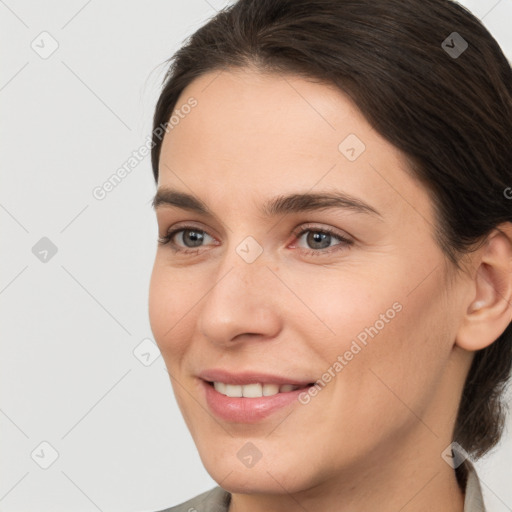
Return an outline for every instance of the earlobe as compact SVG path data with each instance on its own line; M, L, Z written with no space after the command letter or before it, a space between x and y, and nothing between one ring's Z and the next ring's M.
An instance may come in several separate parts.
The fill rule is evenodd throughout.
M474 351L482 349L492 344L505 330L512 320L512 223L506 223L491 233L484 246L476 251L474 260L477 267L474 277L472 292L466 312L456 337L456 345L468 351Z

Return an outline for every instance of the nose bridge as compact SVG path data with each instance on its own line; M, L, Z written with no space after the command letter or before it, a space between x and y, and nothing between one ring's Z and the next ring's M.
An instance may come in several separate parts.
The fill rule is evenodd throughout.
M265 294L264 285L272 275L267 266L269 262L269 255L264 250L263 245L258 242L253 236L247 236L238 242L230 242L226 248L227 249L218 268L218 277L216 281L219 285L231 291L232 296L241 295L250 302L258 302L257 297ZM221 285L221 280L226 282Z
M268 260L265 256L262 246L252 237L247 237L237 245L228 249L217 269L215 281L205 297L199 316L198 325L203 334L213 341L220 343L227 343L240 334L259 334L266 337L276 335L280 325L279 312L276 307L275 293L269 280L276 278L267 267Z

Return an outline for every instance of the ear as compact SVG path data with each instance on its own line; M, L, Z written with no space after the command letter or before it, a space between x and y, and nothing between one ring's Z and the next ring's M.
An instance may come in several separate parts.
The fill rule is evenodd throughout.
M475 252L473 263L477 265L473 279L466 313L459 328L456 338L456 345L468 351L474 351L482 349L493 343L504 331L512 320L512 222L502 224L490 233L485 244Z

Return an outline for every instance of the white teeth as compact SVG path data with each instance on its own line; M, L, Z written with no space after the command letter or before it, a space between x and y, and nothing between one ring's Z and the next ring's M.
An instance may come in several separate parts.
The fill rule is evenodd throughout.
M263 396L272 396L278 393L279 393L279 386L276 384L264 384L263 387Z
M263 396L262 389L262 385L258 383L253 383L255 384L251 384L242 386L242 391L243 397L261 397Z
M243 395L243 389L242 391L243 386L239 385L237 385L225 384L225 394L230 397L242 397Z
M215 390L219 392L219 393L226 394L225 390L226 386L224 383L220 382L214 382L214 386Z
M299 388L297 387L299 386L295 386L288 384L284 384L286 385L282 385L279 390L281 392L289 392Z
M300 388L298 386L286 384L280 386L277 384L267 384L253 383L245 385L235 385L218 382L214 382L213 384L216 391L229 397L237 397L258 398L264 396L272 396L278 393L290 392Z

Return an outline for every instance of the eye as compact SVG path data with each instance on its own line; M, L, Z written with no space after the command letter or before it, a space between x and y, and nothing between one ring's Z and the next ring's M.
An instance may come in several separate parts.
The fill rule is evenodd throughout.
M186 253L198 251L196 249L202 248L204 242L215 241L215 239L202 230L192 226L185 226L172 230L162 237L159 237L158 241L159 245L169 245L173 251Z
M300 248L302 248L302 252L313 255L319 255L329 253L333 251L342 250L351 245L353 241L334 231L328 228L322 228L304 227L295 235L298 241L295 245Z
M303 254L312 255L325 255L335 251L342 250L353 244L353 241L329 228L307 227L303 227L299 231L294 233L297 241L292 244L292 247L298 247ZM220 245L215 239L205 231L193 226L182 226L169 232L158 239L159 246L168 245L176 253L187 254L198 253L201 248L207 245Z

